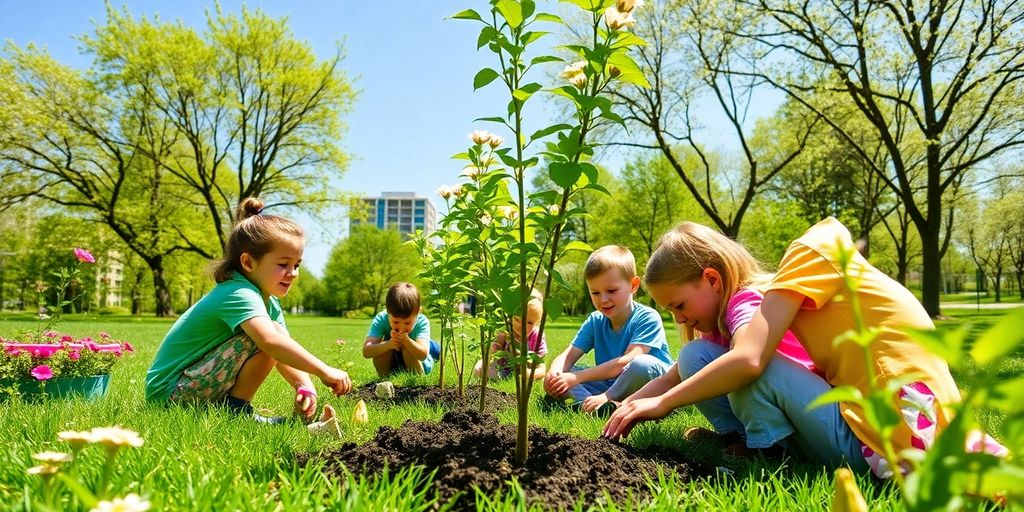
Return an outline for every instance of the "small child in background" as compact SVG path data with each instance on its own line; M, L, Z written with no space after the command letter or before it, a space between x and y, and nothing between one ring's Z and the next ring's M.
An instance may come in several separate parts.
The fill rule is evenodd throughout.
M537 328L543 312L543 296L538 290L533 290L527 305L526 323L529 333L527 339L529 351L543 357L547 355L547 346L544 337L539 337ZM512 318L512 329L515 339L510 343L506 332L499 333L491 347L492 356L500 352L512 352L519 348L521 342L522 318L517 316ZM506 358L493 359L489 367L489 378L505 379L512 375L514 369ZM546 367L544 363L538 363L533 367L534 379L543 379L546 372ZM482 375L483 360L478 360L473 370L474 376L478 377Z
M225 247L225 255L215 269L216 287L178 318L163 340L146 377L146 399L157 402L189 404L222 404L234 413L248 415L262 423L282 423L284 418L270 418L255 414L249 402L274 368L295 390L295 413L310 420L316 411L316 394L309 374L315 375L338 396L351 390L351 382L346 372L328 365L310 353L291 337L286 327L279 299L287 294L297 277L304 247L304 235L301 227L289 219L263 213L263 203L256 198L246 198L239 206L236 220Z
M417 288L410 283L402 282L389 287L385 301L385 310L377 314L372 321L363 349L364 358L371 359L379 377L385 377L398 370L404 370L420 374L427 374L431 372L440 347L430 337L430 327L428 318L420 311L420 298Z
M555 358L544 382L546 394L556 399L572 398L585 412L614 409L614 402L621 400L667 371L672 364L661 316L650 307L635 303L632 299L640 284L633 255L625 246L603 246L593 252L586 262L584 275L595 310L584 322L570 346ZM596 366L588 368L574 365L580 358L592 349L595 354Z

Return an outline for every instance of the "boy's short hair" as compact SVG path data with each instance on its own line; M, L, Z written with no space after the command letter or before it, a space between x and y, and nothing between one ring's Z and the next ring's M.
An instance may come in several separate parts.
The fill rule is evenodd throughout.
M609 270L616 270L625 280L631 280L637 276L635 258L631 251L626 247L618 245L606 245L595 250L589 257L585 265L584 276L585 280L589 280L598 276Z
M417 289L413 284L406 282L401 282L395 284L390 287L386 295L385 304L388 315L398 318L407 318L417 313L420 308L420 297Z

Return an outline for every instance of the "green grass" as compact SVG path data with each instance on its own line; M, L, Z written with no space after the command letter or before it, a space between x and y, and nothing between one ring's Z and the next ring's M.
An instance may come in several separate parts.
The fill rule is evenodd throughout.
M44 490L40 478L26 474L34 453L46 450L65 451L66 446L55 438L58 431L117 425L139 432L146 444L140 448L122 450L112 478L112 495L139 494L151 501L154 510L428 510L440 505L416 483L430 476L408 470L385 480L372 476L350 476L345 483L326 478L317 464L299 468L294 455L333 448L344 442L362 442L371 438L380 425L398 425L407 419L438 419L445 411L418 403L382 409L370 404L370 425L360 426L349 423L353 402L347 398L324 397L323 401L340 409L344 441L311 438L302 426L267 427L217 411L198 411L149 405L143 399L145 372L171 321L151 318L102 317L66 319L59 329L82 336L106 331L116 338L133 342L138 352L115 367L109 396L99 401L55 400L44 403L26 403L16 400L0 404L0 509L26 509L27 499L37 500ZM680 435L686 427L708 423L690 406L657 423L641 425L628 441L640 447L654 445L682 452L723 470L718 477L687 483L667 478L652 482L655 497L645 505L655 509L828 510L833 485L830 471L792 461L743 463L725 459L713 448L684 443ZM357 385L374 380L373 366L359 355L369 320L289 316L290 333L326 362L348 369ZM533 407L530 421L546 428L585 437L598 437L603 422L593 417L565 412L543 412ZM273 375L254 400L255 405L283 414L290 410L291 392L283 380ZM90 489L99 481L104 457L100 449L86 449L70 467ZM891 489L863 477L861 484L868 494L872 510L898 509L898 500ZM551 325L547 335L552 354L569 344L580 319L563 319ZM478 496L481 509L527 510L515 488L503 496ZM950 327L966 320L981 326L994 322L1004 311L951 311L952 319L941 323ZM25 316L0 316L0 336L10 336L37 325ZM594 496L577 504L576 509L635 510L636 504L596 504ZM399 384L436 383L435 376L400 378ZM678 335L670 322L668 336L673 350L678 350ZM1016 376L1024 372L1021 357L1008 362ZM500 421L514 424L515 410L500 412ZM76 501L66 501L56 508L71 510L82 507ZM512 381L497 382L498 389L513 392Z

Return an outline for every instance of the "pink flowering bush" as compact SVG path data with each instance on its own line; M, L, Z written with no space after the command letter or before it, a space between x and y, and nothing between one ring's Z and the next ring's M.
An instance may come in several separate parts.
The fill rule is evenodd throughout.
M84 377L107 374L118 360L126 354L134 353L134 349L130 343L113 339L105 332L100 333L97 340L90 337L79 338L49 330L40 334L32 332L25 333L17 339L7 340L0 337L0 381L43 380L66 377Z

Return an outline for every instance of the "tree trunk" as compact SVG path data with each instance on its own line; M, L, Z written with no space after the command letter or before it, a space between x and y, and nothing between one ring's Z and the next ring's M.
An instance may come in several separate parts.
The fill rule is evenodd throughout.
M172 317L174 313L168 286L164 274L164 270L162 256L145 259L152 273L153 277L155 300L155 313L157 317Z
M923 261L922 280L922 304L929 315L934 318L940 315L941 263L939 241L939 232L921 232L922 242L922 257Z

